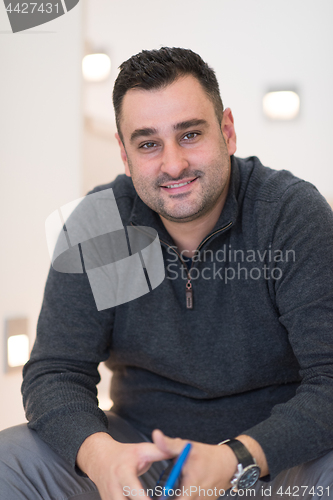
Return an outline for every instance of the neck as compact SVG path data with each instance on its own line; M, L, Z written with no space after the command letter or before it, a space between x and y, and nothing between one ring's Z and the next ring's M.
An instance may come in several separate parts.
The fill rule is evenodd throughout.
M200 243L212 230L216 224L218 220L226 200L228 189L226 189L222 197L210 212L205 214L197 219L187 222L181 222L171 221L160 216L163 223L168 232L173 239L179 251L184 255L192 258Z

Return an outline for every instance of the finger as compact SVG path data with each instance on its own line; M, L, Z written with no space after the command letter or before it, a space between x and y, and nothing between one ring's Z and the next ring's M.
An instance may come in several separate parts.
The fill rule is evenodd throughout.
M153 441L160 450L166 453L170 454L174 457L180 454L185 444L187 442L179 438L171 438L164 435L162 431L157 429L153 431L152 436Z
M152 443L142 443L138 452L139 458L139 464L140 469L146 466L149 462L149 466L153 462L172 458L175 456L173 452L171 452L167 449L160 449L156 444Z
M118 476L117 487L117 494L121 493L122 499L119 498L119 500L124 500L124 497L135 500L139 498L142 500L150 500L147 495L143 485L139 480L134 469L131 468L124 473L120 473Z
M141 500L145 498L142 485L138 481L136 477L130 479L125 477L121 478L119 473L116 475L112 474L106 478L102 478L102 480L96 484L102 500L138 500L134 497L140 496Z

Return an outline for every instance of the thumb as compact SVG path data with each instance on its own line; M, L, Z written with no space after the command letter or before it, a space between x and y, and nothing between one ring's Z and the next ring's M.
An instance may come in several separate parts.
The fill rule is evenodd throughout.
M179 438L171 438L165 435L161 430L155 429L152 434L153 441L158 448L162 451L170 456L170 458L176 457L180 454L186 443L187 442Z

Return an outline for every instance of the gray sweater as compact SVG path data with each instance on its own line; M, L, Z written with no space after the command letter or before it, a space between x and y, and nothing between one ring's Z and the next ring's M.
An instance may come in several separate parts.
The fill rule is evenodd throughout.
M24 370L23 395L29 426L74 466L77 452L84 439L92 433L106 430L107 419L96 403L96 385L99 381L98 364L105 359L113 374L111 393L115 411L148 437L155 427L169 435L214 444L243 432L256 439L265 451L272 479L282 470L320 456L333 447L333 220L332 211L315 187L285 171L275 171L262 166L256 157L241 159L232 157L232 176L227 200L216 226L205 240L192 264L193 309L186 309L185 288L188 278L185 266L174 251L174 244L157 215L138 198L130 178L121 175L111 184L97 187L94 191L112 187L124 225L143 225L155 228L159 232L167 275L162 284L148 294L114 308L98 311L96 307L86 274L63 274L50 269L32 355Z

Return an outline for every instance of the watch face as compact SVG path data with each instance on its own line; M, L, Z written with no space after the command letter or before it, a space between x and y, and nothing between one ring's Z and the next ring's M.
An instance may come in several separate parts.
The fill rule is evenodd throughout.
M259 478L260 473L260 469L258 466L254 465L250 465L249 467L245 468L240 478L238 479L237 486L238 489L244 489L249 488L255 484Z

